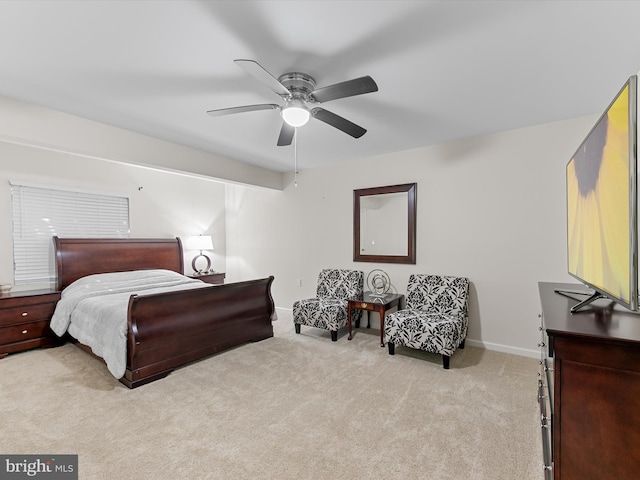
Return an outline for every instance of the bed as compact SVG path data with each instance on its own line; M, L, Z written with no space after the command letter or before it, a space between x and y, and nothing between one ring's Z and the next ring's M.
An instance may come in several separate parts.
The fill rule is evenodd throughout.
M155 288L125 293L125 305L120 307L127 323L122 319L124 343L124 374L118 380L128 387L134 388L167 376L176 368L219 352L250 342L259 341L273 336L272 322L276 317L271 288L274 277L217 285L211 285L178 274L183 274L183 253L180 239L67 239L53 237L57 272L57 289L63 293L52 320L61 318L58 310L71 299L73 290L92 289L101 282L103 290L110 290L103 284L119 276L142 272L142 280L136 280L137 284L145 284L144 275L168 275L176 279L169 291L159 291ZM83 344L66 329L64 335L81 348L93 354L95 349ZM91 302L97 301L91 293ZM114 300L116 295L106 297ZM72 316L67 320L73 324Z

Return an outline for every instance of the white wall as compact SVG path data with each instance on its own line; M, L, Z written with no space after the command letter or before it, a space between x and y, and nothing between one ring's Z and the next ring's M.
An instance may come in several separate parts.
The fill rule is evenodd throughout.
M35 183L62 188L74 188L126 195L130 198L131 237L169 237L205 234L212 235L215 249L212 255L213 267L220 272L226 270L225 190L219 179L280 189L282 185L282 174L190 148L6 97L0 97L0 256L0 283L13 283L13 260L10 205L10 180ZM196 252L185 252L185 271L191 273L191 260Z
M597 118L589 117L516 130L300 172L297 189L291 180L282 192L227 185L227 268L229 278L274 274L273 294L278 307L289 308L295 300L314 296L317 274L322 267L360 268L366 274L374 268L381 268L389 274L396 290L404 293L410 273L433 273L468 276L472 283L469 343L493 349L536 356L539 320L538 281L573 281L566 273L565 237L565 165ZM357 263L352 262L352 197L354 189L417 182L417 265Z
M325 267L359 268L366 273L375 268L387 270L397 291L404 292L409 275L415 272L467 275L472 282L469 343L516 353L535 354L537 341L538 281L571 281L565 267L565 164L598 117L592 116L506 132L305 171L300 173L296 189L290 176L284 178L284 190L236 184L244 172L250 184L260 172L234 168L232 162L223 158L214 176L228 171L231 182L226 185L206 178L207 173L195 171L193 176L175 174L183 166L193 172L215 158L191 149L0 97L0 190L0 283L12 283L11 217L8 179L125 194L130 196L132 236L181 236L199 233L211 233L216 249L213 256L214 269L226 271L228 281L275 275L274 298L278 307L289 308L296 299L313 296L318 272ZM358 263L352 262L352 197L354 189L417 182L417 265ZM127 164L148 165L157 154L162 171ZM281 184L277 176L268 175L266 181ZM187 254L187 270L192 255Z
M108 162L18 145L0 142L0 253L2 260L0 264L0 283L13 283L10 180L41 184L61 188L79 188L85 190L119 194L129 196L131 237L150 237L171 238L204 233L212 235L215 249L211 256L214 269L221 271L226 270L225 203L225 186L220 182L117 163ZM195 252L185 252L185 271L191 273L191 260Z
M281 189L282 183L282 174L280 173L165 141L31 104L0 96L0 141L44 148L54 151L64 152L116 162L146 166L170 172L185 172L210 179L217 179Z

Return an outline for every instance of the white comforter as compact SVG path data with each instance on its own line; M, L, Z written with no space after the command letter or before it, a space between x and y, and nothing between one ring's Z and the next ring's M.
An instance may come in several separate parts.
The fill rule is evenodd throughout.
M75 281L63 290L50 324L52 330L59 336L67 332L81 343L90 347L94 353L104 359L109 371L118 379L124 375L126 367L127 329L127 312L129 299L132 294L144 295L179 290L214 287L199 280L193 279L168 270L142 270L138 271L99 274L87 276Z

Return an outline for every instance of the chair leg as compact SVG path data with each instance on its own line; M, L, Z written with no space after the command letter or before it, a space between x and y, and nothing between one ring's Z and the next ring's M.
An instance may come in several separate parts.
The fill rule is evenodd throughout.
M464 349L465 347L465 343L466 339L463 339L463 340L459 346L460 349Z
M389 355L394 355L395 353L395 346L393 343L389 342L387 342Z
M339 332L335 331L330 331L331 333L331 340L335 342L336 340L337 342L337 333Z
M450 363L450 356L444 355L442 355L443 364L443 368L445 369L449 369Z
M295 326L295 330L296 334L300 334L301 330L301 325L299 324L294 324Z

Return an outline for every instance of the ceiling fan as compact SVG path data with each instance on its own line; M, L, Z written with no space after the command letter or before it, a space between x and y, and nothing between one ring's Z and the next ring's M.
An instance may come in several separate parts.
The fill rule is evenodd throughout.
M253 60L237 59L233 61L258 80L264 83L284 100L284 105L269 103L210 110L206 113L214 117L244 112L275 109L279 111L284 121L280 133L277 146L286 146L291 144L296 128L306 124L310 117L315 118L334 127L355 138L359 138L366 133L366 129L344 118L316 105L333 100L378 91L377 84L370 76L366 76L320 88L316 88L316 82L311 76L304 73L296 72L285 73L277 79L259 64Z

